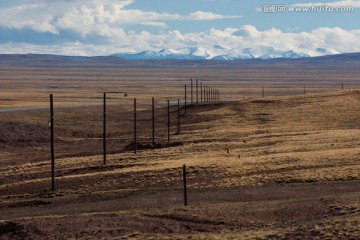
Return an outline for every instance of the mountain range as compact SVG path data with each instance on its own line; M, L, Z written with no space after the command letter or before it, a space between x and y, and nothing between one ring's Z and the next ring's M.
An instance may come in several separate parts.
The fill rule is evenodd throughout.
M183 60L238 60L261 59L273 59L277 58L282 59L295 59L339 54L340 53L332 49L318 48L312 51L303 52L305 51L285 50L279 50L272 47L262 46L264 47L250 48L240 48L232 49L224 47L220 45L215 45L207 48L203 47L189 47L177 49L163 49L158 51L154 50L148 50L140 52L130 53L116 53L109 56L135 60L164 60L168 59Z

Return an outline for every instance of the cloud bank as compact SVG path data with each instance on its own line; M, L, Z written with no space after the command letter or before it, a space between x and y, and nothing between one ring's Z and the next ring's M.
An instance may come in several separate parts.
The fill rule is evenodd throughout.
M332 53L360 52L360 30L347 30L340 28L332 28L324 27L315 29L309 32L292 33L279 31L281 30L273 28L260 31L255 26L247 25L231 28L220 29L212 28L207 31L184 33L176 30L166 31L167 21L209 21L232 18L240 18L240 16L230 16L204 11L197 11L183 15L175 13L144 11L130 8L134 0L28 0L24 3L10 8L0 9L0 53L37 53L90 56L99 55L106 55L123 52L138 52L148 50L175 49L194 47L202 48L217 53L219 46L223 49L251 49L251 54L258 56L265 54L268 49L272 48L277 50L302 52L314 56ZM130 25L152 26L159 29L161 33L156 34L145 31L129 31L124 29ZM358 4L360 1L349 0L330 3L333 4Z
M0 26L15 29L30 29L38 32L58 35L63 31L72 31L79 34L84 38L89 35L94 34L107 37L121 37L123 33L122 27L129 24L138 25L153 26L165 28L166 24L165 22L170 20L185 21L207 21L234 18L240 18L240 16L228 16L210 12L198 11L190 13L187 15L182 15L175 13L163 13L147 11L143 11L136 9L128 9L127 7L134 3L134 0L105 0L101 1L93 0L83 0L63 1L57 0L53 1L45 0L33 0L11 8L0 10Z
M212 28L209 31L196 33L182 33L178 31L169 31L166 33L157 35L144 31L139 33L122 31L117 39L121 38L121 41L114 41L110 39L102 44L84 43L80 41L66 42L59 45L43 45L24 43L6 43L0 44L2 53L45 53L71 55L82 55L86 56L105 55L122 52L138 52L146 50L175 49L190 47L199 47L216 51L219 46L228 49L252 49L252 53L259 56L265 54L267 49L272 48L284 51L292 50L298 52L306 53L312 56L331 53L337 53L360 52L360 30L353 30L349 31L339 28L317 28L310 32L290 33L283 32L278 29L272 28L267 30L261 31L250 25L245 25L239 28L229 28L222 30Z

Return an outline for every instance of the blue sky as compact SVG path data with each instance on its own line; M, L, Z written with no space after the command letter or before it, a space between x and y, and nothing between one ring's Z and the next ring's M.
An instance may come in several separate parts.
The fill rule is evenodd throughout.
M303 1L287 0L283 1L255 0L184 0L180 1L172 0L139 0L128 8L136 8L148 11L154 11L184 14L195 11L207 11L225 15L238 15L243 17L238 19L228 19L209 22L194 22L190 24L183 22L167 22L170 29L178 29L182 31L204 31L211 26L216 28L239 27L246 24L254 25L258 30L265 30L274 27L285 31L308 31L320 27L339 27L350 30L359 28L360 24L360 16L359 11L352 13L299 13L265 14L255 10L263 5L278 4L286 4L306 3L311 1ZM328 4L335 1L321 1Z
M158 50L163 48L178 49L188 47L211 48L216 44L223 46L227 50L252 48L252 51L261 53L264 49L273 48L277 50L293 50L308 53L312 55L320 54L318 49L326 49L322 52L332 53L353 52L360 51L360 17L359 12L360 0L321 1L289 0L285 1L265 0L101 0L14 0L0 2L0 53L44 53L74 55L106 55L119 52L136 52L149 49ZM289 7L303 7L315 6L346 7L352 7L352 11L338 12L290 12ZM284 11L268 13L269 8L279 4L286 7Z

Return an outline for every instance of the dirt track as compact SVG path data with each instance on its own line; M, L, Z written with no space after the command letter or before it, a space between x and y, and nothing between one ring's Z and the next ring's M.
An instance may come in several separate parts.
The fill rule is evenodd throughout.
M82 145L82 141L72 139L93 138L97 136L87 136L90 124L94 129L101 128L101 121L85 122L94 109L84 109L82 122L83 128L70 128L66 122L59 126L58 139L64 145L58 149L57 162L57 190L53 195L49 190L50 186L46 120L47 112L39 110L19 113L2 113L0 127L12 133L0 142L7 148L1 151L0 174L1 203L0 208L0 238L62 239L67 238L180 238L215 239L219 238L238 239L327 239L356 239L360 237L359 223L360 219L360 187L359 182L360 130L358 122L360 115L360 92L354 91L290 97L278 97L193 107L183 119L182 135L172 135L174 146L141 150L137 156L127 149L124 140L131 138L131 129L118 126L119 118L110 118L110 140L113 144L114 154L110 155L108 165L103 166L100 151L91 146L101 146L101 140L94 140L94 145ZM189 166L189 207L182 207L181 166L185 163ZM150 136L145 123L142 140L145 146ZM71 116L71 108L60 112L60 116ZM33 134L31 139L24 132L29 129ZM158 122L160 130L164 119L160 117ZM11 154L13 149L20 150L16 155ZM13 130L12 123L21 127ZM116 139L119 132L123 138ZM121 117L131 116L130 112Z

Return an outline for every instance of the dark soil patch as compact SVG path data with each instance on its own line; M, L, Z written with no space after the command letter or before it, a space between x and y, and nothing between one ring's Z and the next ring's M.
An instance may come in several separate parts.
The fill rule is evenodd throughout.
M14 142L19 143L34 142L32 141L43 143L41 142L45 142L49 141L48 133L49 131L47 127L39 125L32 124L18 123L13 123L9 122L9 123L0 124L0 130L1 134L0 138L0 142L5 143Z

